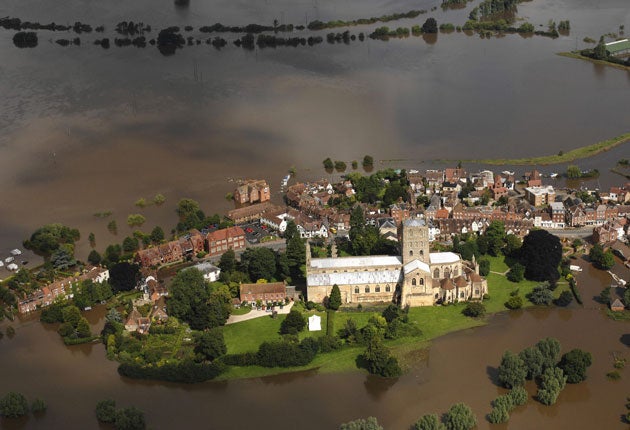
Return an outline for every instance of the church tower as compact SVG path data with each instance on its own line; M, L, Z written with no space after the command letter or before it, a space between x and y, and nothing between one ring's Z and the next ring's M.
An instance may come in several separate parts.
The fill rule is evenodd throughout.
M424 220L416 218L413 218L403 221L402 228L402 251L403 265L415 260L419 260L428 264L430 264L429 255L429 235L428 228Z

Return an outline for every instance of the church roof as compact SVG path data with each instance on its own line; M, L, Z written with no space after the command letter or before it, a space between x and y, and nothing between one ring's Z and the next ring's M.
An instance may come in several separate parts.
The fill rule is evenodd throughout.
M425 272L430 273L430 269L429 265L417 259L414 260L404 265L404 274L406 275L411 272L416 270L419 269Z
M412 218L405 220L403 223L404 226L409 227L422 227L426 226L426 222L422 219L416 218Z
M455 285L459 288L466 288L468 285L464 277L462 276L457 276L459 277L455 278Z
M372 267L402 265L402 258L398 256L354 256L353 257L327 258L312 259L309 267L323 269L340 269L354 267Z
M347 285L374 284L395 284L399 282L401 277L401 271L397 269L395 270L384 270L372 271L350 272L332 273L320 274L309 274L307 277L307 284L309 287L314 286Z
M442 280L441 279L440 284L441 288L445 290L453 290L454 288L454 286L450 278L446 278Z
M430 253L430 260L431 264L437 264L454 263L460 261L460 256L452 252L439 252L437 253Z

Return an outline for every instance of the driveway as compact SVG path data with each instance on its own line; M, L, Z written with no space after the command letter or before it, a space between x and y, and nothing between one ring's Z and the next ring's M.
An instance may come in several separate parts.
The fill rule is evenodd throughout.
M231 324L239 322L271 315L273 313L266 311L253 309L249 313L242 315L230 315L226 323L227 324ZM276 310L278 314L288 314L294 303L295 302L291 302L287 305L285 305L281 310L278 306Z

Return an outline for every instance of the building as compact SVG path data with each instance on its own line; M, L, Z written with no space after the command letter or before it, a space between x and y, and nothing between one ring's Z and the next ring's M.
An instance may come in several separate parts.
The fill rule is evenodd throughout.
M239 295L241 302L245 302L252 303L261 300L263 303L284 301L287 297L286 286L284 282L277 282L273 283L240 284Z
M203 275L204 279L210 282L214 282L218 280L221 272L221 269L208 262L204 262L183 270L196 269L200 271Z
M220 255L227 251L228 249L237 250L245 248L246 244L245 239L245 233L241 227L234 226L212 232L207 234L206 238L208 249L208 254L212 256L216 255Z
M462 301L472 299L481 299L487 292L487 281L478 275L478 267L475 262L464 262L457 254L450 252L430 253L429 248L429 229L424 220L418 219L410 219L403 222L401 230L402 256L368 256L333 258L311 259L307 248L307 295L309 300L321 302L327 297L335 284L339 287L343 303L379 302L397 302L402 306L425 306L437 303Z
M269 186L265 180L247 180L241 182L234 191L233 196L235 203L240 205L250 203L262 203L270 200L271 195Z
M630 54L630 40L626 38L605 44L605 48L608 54L609 55L619 57Z
M267 201L267 202L255 204L253 205L231 210L227 214L227 218L237 224L243 223L255 220L259 220L265 213L278 210L278 207Z
M618 240L622 240L625 234L623 227L619 222L615 221L611 221L599 226L593 228L593 243L597 243L603 245L612 243Z
M536 186L525 188L525 192L527 201L533 206L537 207L549 204L554 201L555 197L555 189L551 186Z

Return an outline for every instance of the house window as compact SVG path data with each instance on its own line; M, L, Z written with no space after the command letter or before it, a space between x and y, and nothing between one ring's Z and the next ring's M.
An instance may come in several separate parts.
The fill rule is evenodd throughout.
M386 287L386 292L391 292L391 288L388 284Z
M365 288L365 293L370 293L370 288L371 287L367 286Z
M412 286L415 286L416 284L416 279L414 278L412 278L412 283L411 281Z
M375 292L380 293L381 291L380 285L379 287L378 284L375 288Z
M360 290L359 287L355 287L354 292L356 293L354 294L359 294Z

